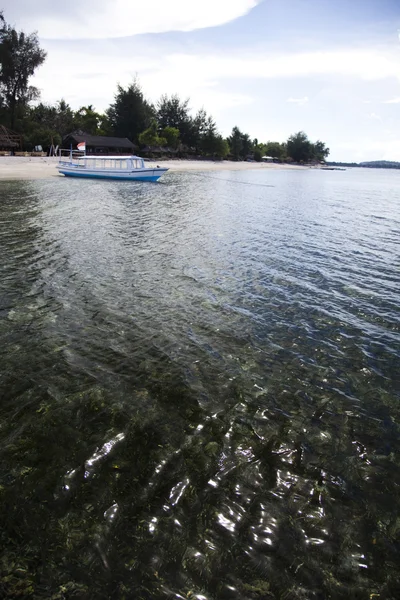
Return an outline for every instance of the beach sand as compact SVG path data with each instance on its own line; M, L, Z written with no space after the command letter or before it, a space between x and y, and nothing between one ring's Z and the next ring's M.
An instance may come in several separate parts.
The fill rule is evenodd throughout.
M43 157L0 157L0 180L21 180L44 179L56 177L62 177L58 172L56 168L58 162L58 158ZM231 171L277 169L303 169L307 167L269 163L218 161L175 160L157 162L157 160L146 162L146 166L155 166L158 164L175 172L190 171L217 171L226 170Z

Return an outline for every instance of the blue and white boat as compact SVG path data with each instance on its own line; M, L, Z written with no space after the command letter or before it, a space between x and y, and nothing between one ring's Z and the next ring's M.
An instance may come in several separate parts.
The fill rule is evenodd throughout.
M60 159L58 166L59 173L68 177L121 180L146 181L155 182L169 169L158 167L146 167L143 158L136 156L85 156L73 158L72 151L68 160L64 160Z

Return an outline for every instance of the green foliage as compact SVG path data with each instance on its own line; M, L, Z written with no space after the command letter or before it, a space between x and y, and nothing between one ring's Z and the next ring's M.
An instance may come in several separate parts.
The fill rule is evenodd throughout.
M138 142L140 133L150 127L151 122L155 115L154 108L145 98L138 80L135 79L126 89L119 85L118 86L114 102L106 112L112 132L119 137L127 137L134 142Z
M207 113L204 109L200 109L193 118L190 116L189 99L181 100L177 94L171 96L163 95L160 99L157 105L157 115L158 125L167 141L167 145L174 148L178 147L180 138L182 143L196 153L217 158L224 158L229 152L229 147L227 143L218 132L215 121Z
M253 148L253 143L248 134L243 134L242 137L242 143L243 147L242 152L242 156L245 160L253 151L254 147Z
M208 127L203 134L200 139L200 150L204 155L209 156L216 158L225 158L229 153L229 145L227 141L217 132L216 126L213 120L209 119L208 123Z
M234 160L243 160L253 153L254 148L254 144L249 135L241 132L239 128L235 126L232 131L231 136L227 139L230 147L230 151L233 156Z
M261 162L262 158L263 155L261 150L258 148L257 147L254 151L254 160L257 162Z
M184 144L188 144L190 140L192 120L190 116L189 99L182 101L177 94L170 96L163 94L157 104L157 111L156 116L160 129L171 127L179 130L181 139Z
M316 160L318 161L325 160L329 154L329 150L324 143L318 140L315 144L312 144L307 135L303 132L299 132L289 137L287 144L287 155L292 158L296 162L308 162L312 160Z
M286 145L281 143L277 142L268 141L265 145L264 148L264 156L270 156L281 160L285 157L286 153Z
M151 122L150 127L140 134L138 140L141 146L163 146L167 145L167 141L165 137L159 137L157 130L157 122L154 118Z
M325 143L321 142L323 141L318 140L314 145L313 143L313 150L315 159L322 161L326 159L330 153L330 149L326 147Z
M86 133L93 135L102 135L103 133L100 126L104 117L100 114L95 111L92 105L90 105L81 107L75 114L74 117L74 128L84 131Z
M65 100L62 99L53 106L41 103L34 107L29 109L26 115L27 127L30 123L34 127L39 128L50 129L59 134L61 137L72 131L76 127L74 114L72 110Z
M189 136L187 137L185 142L189 147L193 148L196 153L200 153L200 147L203 136L205 135L207 131L210 118L204 108L202 108L196 113L195 117L191 119Z
M235 126L232 131L231 136L227 139L230 147L230 151L233 156L234 160L238 161L242 157L243 151L243 135L239 128Z
M4 107L8 109L9 125L14 129L18 106L26 106L32 100L39 96L38 90L34 87L29 85L29 81L36 69L45 61L46 53L40 46L36 32L28 35L16 30L7 23L1 13L0 26L0 94L3 98Z
M71 108L64 99L57 102L56 107L55 129L62 137L69 133L74 129L74 114Z
M49 105L41 103L34 107L29 107L26 112L21 123L24 132L25 146L29 149L40 144L44 150L48 150L51 145L60 145L64 136L79 127L79 123L77 123L74 112L63 98L54 105Z
M169 126L168 126L163 129L162 133L162 137L165 138L167 146L174 149L177 149L179 145L180 132L178 128Z
M25 138L26 145L32 148L40 145L46 152L53 144L54 146L61 145L62 137L55 131L51 129L38 127L33 129Z
M226 139L221 136L218 135L216 139L214 152L215 156L221 158L225 158L228 156L229 152L229 145Z
M301 131L297 133L290 136L287 142L287 151L288 155L296 162L307 162L312 159L313 154L312 145L307 136L304 132Z

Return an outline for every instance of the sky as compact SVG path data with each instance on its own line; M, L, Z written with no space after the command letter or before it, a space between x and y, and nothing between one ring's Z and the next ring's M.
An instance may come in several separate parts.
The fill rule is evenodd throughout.
M293 133L303 129L313 142L320 138L331 150L330 159L339 161L400 160L400 0L241 0L78 0L58 4L52 0L3 0L0 5L8 22L27 32L37 30L42 45L48 52L47 60L35 75L33 83L40 89L42 102L53 103L63 97L74 109L90 104L102 112L112 103L118 83L126 87L137 75L148 99L154 103L164 93L189 97L193 112L203 107L214 117L222 134L227 136L235 125L260 141L284 141Z

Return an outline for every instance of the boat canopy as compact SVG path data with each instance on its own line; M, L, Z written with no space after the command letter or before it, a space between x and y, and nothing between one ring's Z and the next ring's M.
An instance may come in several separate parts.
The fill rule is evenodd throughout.
M143 158L138 156L132 155L120 156L122 155L111 156L113 155L86 155L84 156L78 157L77 160L87 160L91 159L100 160L125 160L129 159L138 160L143 160Z

